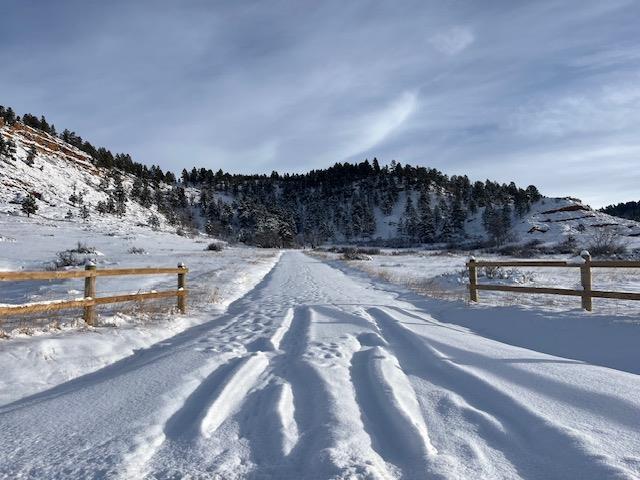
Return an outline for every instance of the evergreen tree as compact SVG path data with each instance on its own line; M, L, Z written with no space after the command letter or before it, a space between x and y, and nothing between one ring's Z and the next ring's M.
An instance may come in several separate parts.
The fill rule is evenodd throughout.
M430 197L428 189L423 188L420 193L418 204L418 214L417 237L418 241L422 243L432 243L435 239L435 229L432 210L430 204Z
M25 160L25 163L30 166L33 166L35 159L37 154L35 146L32 145L29 150L27 154L27 156Z
M85 221L90 217L89 208L86 206L88 205L82 205L82 206L80 210L80 215L83 220L84 221Z
M413 200L409 192L407 192L407 197L405 206L404 217L404 233L406 238L411 242L416 241L418 230L418 216L413 204Z
M124 216L126 212L127 195L125 190L121 176L118 175L114 177L114 188L110 199L113 203L113 208L110 208L110 211L120 217Z
M23 200L21 206L22 211L27 214L27 217L30 217L31 214L35 214L37 212L38 208L35 197L31 194L28 194Z
M154 230L158 230L160 226L160 221L157 215L153 214L151 214L148 219L148 223L150 227Z
M78 188L74 184L72 194L70 195L68 199L70 203L75 207L78 202L78 198L76 189Z
M143 187L143 182L141 178L139 177L135 177L132 186L130 194L133 199L140 199L141 194Z
M464 224L466 220L466 212L463 208L459 199L455 199L452 205L450 217L451 223L452 231L454 235L461 235L465 233Z
M144 179L142 189L139 196L139 200L141 205L146 208L150 207L152 203L152 196L148 181Z
M0 133L0 156L5 156L13 160L15 159L16 147L14 142L10 139L5 139Z
M455 230L450 215L443 216L443 221L440 233L440 241L447 243L451 241L454 235Z
M102 201L98 201L96 204L95 208L97 212L101 215L105 215L104 214L109 212L109 210L106 202Z

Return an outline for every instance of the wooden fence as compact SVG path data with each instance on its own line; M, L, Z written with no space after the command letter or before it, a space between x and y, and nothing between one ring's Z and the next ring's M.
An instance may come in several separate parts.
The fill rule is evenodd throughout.
M177 297L177 308L182 313L186 313L186 301L188 292L186 288L186 275L189 271L182 263L176 268L144 268L98 269L92 263L85 266L85 270L12 272L0 272L0 282L36 280L47 280L81 278L85 278L84 293L84 298L79 299L32 303L20 305L0 306L0 318L18 315L69 309L84 309L83 317L87 324L94 325L96 316L95 307L99 305L135 301L144 301L162 298ZM110 276L137 275L159 275L177 274L177 290L161 291L156 291L123 295L96 297L96 283L97 277Z
M592 268L640 268L640 261L629 261L607 260L598 261L592 260L588 251L582 251L580 262L553 260L549 261L539 260L505 261L479 261L472 257L468 261L467 265L469 276L469 289L470 301L479 302L478 291L494 291L520 293L561 295L581 297L582 308L587 311L592 311L592 298L599 298L629 300L640 300L640 293L630 292L621 292L592 290ZM582 290L561 288L533 287L498 285L478 284L477 269L482 267L538 267L579 268Z

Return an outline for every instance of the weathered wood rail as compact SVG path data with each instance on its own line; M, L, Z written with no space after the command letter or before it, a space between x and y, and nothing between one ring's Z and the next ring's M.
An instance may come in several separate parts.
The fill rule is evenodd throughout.
M592 298L599 298L629 300L640 300L640 293L592 290L592 268L640 268L640 261L601 260L603 261L592 260L588 251L582 251L580 262L553 260L483 261L471 257L467 263L469 278L469 297L472 302L479 302L478 291L490 291L509 292L527 294L539 294L560 295L581 297L582 308L587 311L593 311ZM483 267L544 267L567 268L579 268L582 288L581 290L561 288L535 287L478 284L477 269Z
M0 318L19 315L80 308L84 310L83 318L88 325L95 325L96 313L96 306L100 305L133 301L137 302L163 298L177 297L177 308L182 313L186 313L187 300L186 279L188 270L182 262L175 268L137 268L97 269L94 264L87 264L84 270L12 272L0 272L0 282L38 280L48 280L85 278L84 298L72 300L67 300L40 302L18 305L0 306ZM166 275L168 274L177 274L177 290L155 291L123 295L96 297L96 277L134 275Z

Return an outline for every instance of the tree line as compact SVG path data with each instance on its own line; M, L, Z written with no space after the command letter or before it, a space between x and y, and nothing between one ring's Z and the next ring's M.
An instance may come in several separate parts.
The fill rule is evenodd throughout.
M379 237L390 238L398 244L435 243L462 243L471 237L469 222L478 213L487 236L496 244L507 242L512 221L528 212L532 203L542 198L534 185L524 188L488 180L471 182L465 175L448 176L437 169L394 162L382 166L377 158L356 163L337 163L331 167L298 174L280 173L243 175L203 168L184 169L179 177L154 165L149 168L133 160L129 154L121 153L114 155L104 147L96 148L77 134L66 129L60 133L43 117L27 114L19 118L11 108L0 107L0 115L10 124L20 121L75 146L90 155L95 165L109 171L100 188L107 193L107 200L99 202L92 208L99 214L125 215L128 201L135 201L147 209L153 206L172 223L183 228L203 229L211 235L267 247L287 247L301 244L312 245L328 242L376 241ZM68 201L82 210L79 214L86 219L89 214L78 193L74 192ZM122 174L132 174L132 186L125 187ZM148 223L156 228L160 220L152 214ZM383 232L383 223L390 223Z

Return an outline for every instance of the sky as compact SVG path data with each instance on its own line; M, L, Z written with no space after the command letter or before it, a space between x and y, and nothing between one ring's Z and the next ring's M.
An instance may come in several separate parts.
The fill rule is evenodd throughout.
M584 0L530 1L508 0L287 1L137 0L2 0L0 7L0 103L22 113L44 114L58 129L69 128L96 145L131 154L135 160L178 172L196 166L239 173L302 172L340 162L377 158L383 163L394 161L438 168L449 175L466 174L473 180L514 181L523 187L533 183L548 196L577 196L594 207L640 198L640 2L632 0Z

